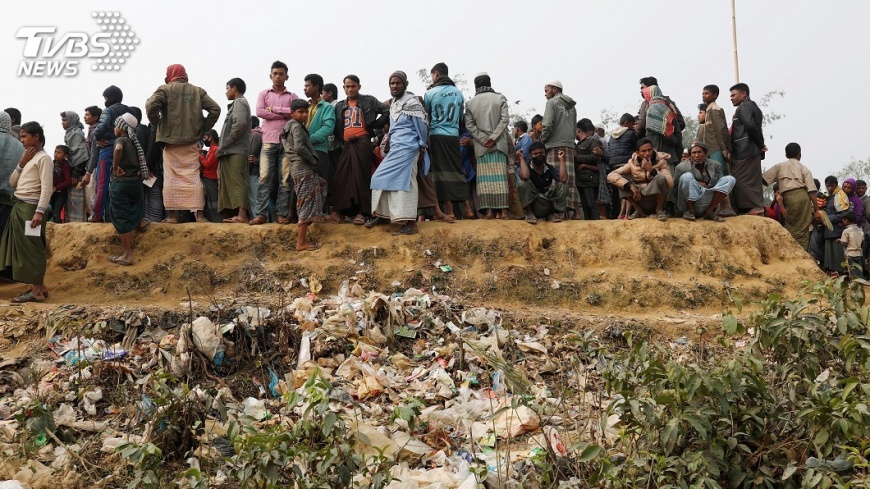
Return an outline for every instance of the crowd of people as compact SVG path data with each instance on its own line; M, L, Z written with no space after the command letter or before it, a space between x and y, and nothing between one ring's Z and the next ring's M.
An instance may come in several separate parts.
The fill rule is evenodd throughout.
M271 222L298 225L297 251L315 250L318 245L307 237L313 223L350 223L369 227L394 223L394 236L418 233L418 223L430 220L452 223L459 219L522 219L531 224L546 221L644 218L722 221L727 217L743 214L774 217L830 272L860 274L864 246L866 182L827 177L825 194L801 161L800 145L792 143L785 147L785 161L761 172L766 152L762 113L743 82L729 88L730 101L735 108L730 127L716 85L704 86L698 107L699 129L692 141L683 141L684 116L652 76L640 79L641 105L636 115L625 113L610 133L587 118L578 118L575 102L557 79L544 84L545 114L511 122L506 97L495 90L486 72L474 76L474 95L466 100L443 62L431 68L431 83L422 97L409 92L407 74L398 70L387 77L391 98L385 102L361 92L361 79L351 74L342 79L343 100L336 86L315 73L304 76L304 99L287 89L288 66L277 60L270 67L271 86L258 93L253 110L246 97L246 82L234 77L226 83L227 112L220 133L213 129L223 109L201 88L191 83L183 65L168 66L165 80L141 108L125 105L122 90L114 84L103 91L103 107L86 107L82 123L77 111L60 112L65 140L48 156L43 128L38 122L21 123L21 112L11 107L0 114L0 276L30 285L14 302L42 301L46 296L44 222L111 222L119 235L123 252L108 259L121 266L133 265L132 233L146 231L152 222L174 223L201 222L259 225ZM775 200L766 207L763 188L770 184L775 190Z

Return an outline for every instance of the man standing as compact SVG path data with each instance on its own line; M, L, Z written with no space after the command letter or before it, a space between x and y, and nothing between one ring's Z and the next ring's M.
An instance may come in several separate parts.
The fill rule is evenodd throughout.
M307 129L309 133L309 141L314 148L319 162L318 174L326 183L327 189L323 211L327 213L334 197L334 175L335 169L329 156L330 144L330 138L333 134L335 126L335 112L333 106L320 96L323 91L324 81L319 74L309 74L304 79L304 94L308 97L310 102L307 121Z
M587 220L607 219L607 204L599 203L603 200L608 202L611 196L606 194L606 199L601 199L600 193L603 187L607 191L606 181L602 182L602 178L606 179L607 169L607 159L604 154L602 144L595 136L595 126L587 119L581 119L577 124L576 136L577 140L573 162L575 167L577 189L580 194L582 214Z
M260 177L258 184L256 217L249 222L252 226L266 223L269 210L270 194L275 178L279 181L276 210L278 224L288 224L293 213L293 198L290 178L290 162L280 141L280 136L286 123L290 118L292 100L298 99L297 95L286 89L285 84L288 78L288 66L280 61L274 61L270 69L270 79L273 86L259 93L256 108L256 115L265 120L262 124L263 140L259 171Z
M22 117L20 110L11 107L4 110L10 117L12 122L11 133L17 140L20 135L21 117Z
M730 88L730 97L733 105L737 108L732 119L731 140L732 155L731 174L736 178L737 182L734 192L733 205L739 212L754 215L764 215L763 182L761 165L766 149L762 128L763 115L756 103L749 98L749 86L743 83L738 83Z
M249 221L250 200L249 191L249 165L247 158L251 142L250 107L244 95L246 88L245 82L239 78L233 78L226 83L226 98L231 101L223 126L217 155L219 159L219 184L218 207L221 211L237 209L237 215L231 218L224 219L224 223L245 223Z
M723 176L720 163L707 157L708 151L703 142L695 142L690 149L690 159L682 162L676 166L674 179L678 186L677 197L677 212L682 214L684 219L692 221L699 217L705 219L721 222L725 219L715 212L718 205L727 198L734 186L735 181L733 176Z
M465 181L460 152L459 137L459 125L464 113L464 98L448 75L448 66L444 63L437 63L430 71L432 84L424 96L424 106L430 118L429 141L433 180L438 201L444 206L445 220L451 222L456 219L452 203L462 203L469 198L468 187Z
M817 189L812 175L809 169L801 163L801 148L798 143L789 143L784 150L787 161L777 164L765 171L762 176L765 185L778 184L778 189L782 196L785 213L785 228L803 248L807 249L809 241L809 228L815 215L819 211L816 197Z
M477 166L476 170L478 203L478 208L485 211L485 218L503 218L503 211L509 207L509 190L507 178L508 154L513 145L507 130L509 122L507 99L501 94L492 90L490 77L484 72L474 78L476 94L466 105L465 116L466 127L473 137Z
M163 143L164 181L163 201L168 216L165 222L178 223L178 210L196 211L197 222L205 221L201 213L204 207L204 190L200 175L199 151L196 144L204 134L213 127L220 115L220 106L208 96L205 90L188 82L188 76L184 67L178 64L168 66L164 85L160 86L146 102L146 110L149 121L157 127L156 142Z
M416 221L417 217L418 193L417 183L418 159L423 150L422 173L428 173L429 161L426 144L428 131L424 107L416 96L407 90L408 83L406 73L397 70L389 78L390 92L393 98L389 111L390 126L389 131L390 150L371 178L371 206L374 217L366 226L371 227L379 223L379 219L389 219L391 223L403 224L393 235L410 235L418 232Z
M247 158L249 169L249 189L250 211L256 213L257 205L257 199L259 183L259 164L263 145L262 136L262 131L258 117L254 116L250 117L251 131L251 139Z
M347 75L343 81L347 98L335 104L335 138L344 143L335 174L335 200L332 217L338 220L339 214L354 215L353 224L362 225L366 223L366 216L371 214L372 197L371 188L372 167L374 163L373 147L371 140L375 135L375 130L383 127L388 121L389 108L372 96L360 94L360 79L355 75Z
M541 138L547 149L547 163L555 167L558 163L558 150L564 151L567 161L573 163L568 165L568 179L566 183L568 187L567 202L567 209L573 212L572 219L578 220L582 219L582 213L579 193L576 188L574 163L574 141L577 122L576 103L572 98L563 93L563 86L560 81L555 80L545 84L545 94L547 101L543 118L543 127Z
M702 93L702 100L706 106L704 110L704 120L700 122L696 139L704 144L709 150L709 158L718 162L722 165L723 174L727 175L728 173L725 163L730 160L731 146L731 139L729 133L727 120L724 110L716 102L720 93L719 86L710 84L704 87Z
M93 222L108 222L106 212L109 206L109 186L113 163L115 136L114 127L115 119L128 112L128 107L122 103L123 99L123 93L120 88L113 85L107 88L103 93L106 108L102 111L98 122L93 134L93 138L96 150L92 153L87 172L81 180L86 185L90 182L92 174L96 171L94 187L95 193L93 212ZM197 172L197 182L199 177Z
M866 181L859 179L856 182L856 194L861 198L864 208L870 210L870 194L867 193L868 187ZM862 224L862 229L866 234L870 229L870 218L868 218L866 214L869 211L865 211L865 217Z

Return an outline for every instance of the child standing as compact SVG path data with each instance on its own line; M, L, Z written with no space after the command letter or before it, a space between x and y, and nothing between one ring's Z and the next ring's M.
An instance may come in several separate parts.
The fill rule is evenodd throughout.
M70 165L69 160L70 148L64 145L58 145L55 150L54 155L53 184L53 192L50 200L50 204L52 211L52 221L58 223L62 223L62 211L67 202L68 192L71 182Z
M847 268L850 279L863 278L862 254L863 232L856 224L856 215L854 211L850 209L843 215L843 223L846 227L839 241L844 246L847 263Z
M326 181L318 174L319 164L318 156L310 140L308 132L304 124L308 121L309 102L301 99L296 99L291 104L290 120L286 124L282 133L281 138L286 154L291 164L291 173L295 191L297 195L298 225L296 251L310 251L315 250L319 247L309 240L307 230L312 222L331 220L324 218L323 206L327 190Z
M135 129L139 122L132 114L126 113L116 119L114 133L116 138L113 150L112 170L109 192L110 219L120 238L124 253L117 256L110 256L109 260L117 265L128 266L133 265L132 234L134 230L145 231L151 223L144 219L144 186L141 181L150 178L142 147L135 134Z

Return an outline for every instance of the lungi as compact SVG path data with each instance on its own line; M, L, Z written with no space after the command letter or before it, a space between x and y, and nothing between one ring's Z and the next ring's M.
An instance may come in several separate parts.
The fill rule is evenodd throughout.
M109 218L106 214L109 203L109 198L108 191L113 163L113 156L114 146L112 145L100 149L98 164L94 176L94 215L93 220L96 222L104 222Z
M366 215L371 214L372 196L371 186L372 168L374 161L373 149L370 141L365 138L347 142L342 150L335 174L335 198L334 209L347 214L356 213Z
M416 221L418 208L418 186L417 182L418 164L415 163L412 167L412 171L409 191L397 191L371 190L372 199L374 204L372 215L381 218L390 219L391 223L412 221Z
M218 209L222 211L241 208L245 209L249 209L250 204L249 193L249 165L246 155L238 154L228 154L220 157L218 169L219 181L218 204Z
M323 216L323 211L327 190L327 181L319 175L319 169L301 164L295 164L291 169L291 173L297 198L297 204L298 222L301 224L314 222L322 220Z
M205 206L204 192L199 169L199 153L196 144L166 145L163 151L164 171L163 203L166 210L187 210L194 211L203 210Z
M823 268L827 271L836 272L840 274L846 273L846 269L845 264L846 260L844 246L835 238L826 238L825 240Z
M37 285L43 285L46 268L46 250L45 229L46 218L44 214L41 227L40 236L25 236L25 221L32 220L38 205L16 200L12 208L7 224L0 240L0 276L22 283Z
M784 207L787 209L785 220L785 228L802 247L807 250L809 242L809 228L813 219L813 206L808 193L805 189L798 188L789 190L782 194Z
M563 147L561 148L553 148L547 150L547 163L557 169L559 168L558 150L565 151L566 163L566 167L568 175L568 179L565 183L568 187L566 200L567 210L581 210L580 196L576 186L575 174L574 155L575 151L573 147Z
M468 188L466 184L458 137L453 136L431 135L429 139L429 151L431 162L430 173L434 182L436 194L439 201L463 202L469 198Z
M492 151L477 158L477 193L479 209L505 209L509 207L509 194L507 176L507 155L499 151Z
M163 176L161 175L156 177L155 181L151 187L145 186L143 183L144 198L145 218L152 222L159 222L163 220L165 212L163 202Z
M204 192L205 204L203 209L203 213L207 221L215 223L221 223L223 219L219 213L218 204L218 180L203 177L201 180Z
M734 207L739 210L746 211L755 208L764 208L763 189L763 182L760 155L742 160L733 160L730 166L730 174L736 178L736 184L732 196Z
M124 180L111 182L109 187L111 211L111 222L118 234L125 234L134 231L140 224L144 216L144 185L137 179L135 180Z

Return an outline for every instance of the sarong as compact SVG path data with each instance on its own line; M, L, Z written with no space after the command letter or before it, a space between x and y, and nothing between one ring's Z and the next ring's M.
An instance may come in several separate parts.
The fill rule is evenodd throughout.
M151 188L143 184L144 198L145 218L152 222L159 222L163 220L165 212L163 202L163 176L159 175Z
M574 147L564 147L562 148L554 148L547 150L547 163L557 169L559 168L558 150L565 151L566 163L566 168L568 175L568 179L565 183L568 188L567 192L566 203L568 210L577 210L581 209L580 195L576 187L574 157Z
M249 166L246 155L238 154L228 154L220 157L218 169L219 181L218 204L218 209L222 211L236 209L240 208L249 209Z
M507 173L507 156L499 151L492 151L477 158L477 192L479 209L505 209L509 207Z
M418 188L418 209L434 209L439 204L431 171L428 175L423 176L421 172L417 171L416 176L416 181Z
M458 137L438 135L430 135L429 140L429 153L431 161L430 173L434 182L437 199L442 202L448 201L457 202L463 202L469 198L468 188L466 184Z
M203 178L201 180L204 192L205 202L203 213L207 221L215 223L221 223L223 219L219 213L218 204L218 179Z
M125 234L134 231L140 224L144 216L144 192L142 182L138 180L112 181L109 188L110 195L111 215L111 222L118 234Z
M839 243L837 238L825 238L824 257L824 268L826 271L835 272L842 274L846 273L846 269L845 264L846 260L845 255L845 250L841 243Z
M86 191L86 187L82 186L77 186L68 190L68 199L65 208L65 222L84 222L87 220Z
M45 215L42 223L40 236L25 236L25 221L32 220L38 205L16 200L12 208L7 224L0 240L0 276L22 283L37 285L43 285L46 267Z
M813 208L808 192L804 189L791 189L782 194L784 207L787 211L785 219L785 228L802 247L807 250L809 242L809 228L812 222L813 216L812 212Z
M345 143L338 164L335 175L335 200L334 209L346 214L356 213L366 215L371 214L372 197L371 188L372 166L374 162L374 157L372 145L366 138Z
M327 181L319 175L318 168L311 167L300 164L295 164L291 169L292 178L294 183L295 192L297 196L297 204L298 222L301 224L314 222L322 220L323 216L323 209L327 191Z
M188 210L192 211L203 210L205 206L203 185L200 178L198 150L196 144L166 145L163 152L164 164L164 177L163 202L166 210Z
M730 170L731 175L736 178L736 185L733 192L733 201L735 208L742 211L746 211L755 208L764 208L763 191L763 182L760 155L742 160L735 160L731 163Z
M391 223L412 221L416 221L418 209L418 186L417 182L418 164L414 164L412 168L410 187L409 191L395 191L371 190L373 205L373 210L372 215L381 218L390 219Z
M94 222L105 222L109 217L105 215L109 204L109 195L108 191L113 163L113 157L114 145L104 147L100 149L98 165L93 176L95 180L94 217Z

